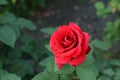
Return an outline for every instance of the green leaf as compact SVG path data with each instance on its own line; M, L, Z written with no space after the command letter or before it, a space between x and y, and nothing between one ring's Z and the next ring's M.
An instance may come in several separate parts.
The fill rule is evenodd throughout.
M112 68L108 68L104 70L103 69L103 74L110 76L113 76L115 73Z
M114 80L120 80L120 69L118 69L115 75Z
M0 18L0 23L5 23L6 24L7 23L11 23L16 21L16 17L11 13L9 12L5 12L5 14L1 17Z
M3 61L0 60L0 70L3 66Z
M57 30L57 27L48 27L50 28L46 28L40 29L40 31L49 35L51 35L53 32Z
M49 45L47 44L46 43L45 48L50 51L51 51Z
M51 49L50 51L50 46L47 44L45 44L45 48L50 52L46 53L50 56L52 56Z
M105 12L108 16L111 12L112 14L112 10L108 5L105 9Z
M47 70L50 72L55 72L54 69L54 64L55 66L54 59L55 58L51 58L48 62L47 60Z
M120 66L120 60L115 59L111 59L110 62L111 65L116 66Z
M47 71L43 71L45 72L42 72L34 76L35 77L31 80L57 80L57 75L53 73L48 73Z
M9 72L15 73L20 76L22 77L27 74L32 74L33 72L32 66L30 65L28 61L20 60L15 60L15 62L12 62L12 63L11 67L9 67Z
M60 78L62 80L73 80L72 77L72 75L61 75Z
M71 66L67 64L66 64L59 70L55 70L57 74L71 74L75 71L75 67ZM56 67L58 66L54 66ZM56 69L57 69L58 68L56 68Z
M0 5L4 5L8 4L7 0L0 0Z
M81 65L87 66L94 63L95 60L94 60L92 52L93 52L94 49L91 45L91 51L87 54L86 59L84 63Z
M45 0L38 0L38 4L42 6L43 7L45 7Z
M105 76L101 76L97 79L100 80L111 80L109 77Z
M30 30L35 30L36 28L36 26L29 20L22 18L18 18L16 22L17 25L18 23L21 27L22 29L24 27Z
M86 66L84 66L81 65L77 67L76 72L80 79L81 80L96 80L96 78L98 75L98 68L97 70L96 66L92 65Z
M4 74L0 75L0 80L21 80L20 77L16 76L18 75L12 74Z
M0 69L0 75L8 73L9 72L7 72L4 70Z
M105 8L105 4L104 6L103 2L102 2L98 1L100 2L95 3L95 7L97 10L101 10Z
M48 65L46 63L49 61L53 60L54 58L55 57L52 56L48 57L40 62L39 65L46 66Z
M8 58L12 60L13 59L18 59L22 57L22 53L19 48L14 48L12 49L8 52L7 57Z
M12 30L14 29L12 29L6 25L4 26L0 26L0 41L7 45L11 47L14 47L16 39L16 36L14 31Z
M19 38L21 33L19 32L21 32L19 26L13 24L9 26L11 26L11 27L14 31L17 38Z
M105 51L109 49L109 48L106 44L105 42L104 44L104 42L97 39L93 40L90 44L96 47L97 48L102 49L100 50L105 50Z

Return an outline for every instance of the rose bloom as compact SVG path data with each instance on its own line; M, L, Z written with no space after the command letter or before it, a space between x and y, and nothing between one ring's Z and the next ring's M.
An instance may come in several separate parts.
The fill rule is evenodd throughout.
M55 62L60 70L64 64L68 64L72 66L78 66L84 62L86 58L86 54L90 51L90 47L88 46L89 38L89 34L85 32L82 31L80 27L72 22L70 22L69 25L65 25L59 26L58 30L55 31L50 38L50 48L53 53L55 57Z

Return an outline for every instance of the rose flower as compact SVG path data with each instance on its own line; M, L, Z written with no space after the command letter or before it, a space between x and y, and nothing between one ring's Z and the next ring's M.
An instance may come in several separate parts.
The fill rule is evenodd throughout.
M79 26L71 22L70 21L69 25L65 25L59 26L58 30L55 31L50 38L50 48L53 53L55 57L55 62L60 70L64 64L68 64L72 66L78 66L84 62L86 58L86 54L90 51L90 48L88 44L89 40L89 34L85 32L83 32Z

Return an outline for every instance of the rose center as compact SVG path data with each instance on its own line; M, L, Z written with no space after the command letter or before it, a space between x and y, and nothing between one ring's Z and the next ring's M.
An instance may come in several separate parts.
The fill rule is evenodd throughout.
M72 43L73 42L71 37L69 36L65 36L62 41L62 45L63 44L65 48L71 45Z

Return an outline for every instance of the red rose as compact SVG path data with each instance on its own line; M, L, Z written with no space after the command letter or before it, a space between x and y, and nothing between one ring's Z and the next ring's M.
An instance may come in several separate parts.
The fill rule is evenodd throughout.
M69 25L65 25L59 26L58 30L53 33L50 39L50 48L53 53L55 57L55 62L58 66L59 69L62 68L63 65L66 64L70 64L72 66L77 66L84 62L86 58L86 54L90 51L90 47L88 46L89 38L89 34L85 32L82 31L79 26L71 22L70 21Z

